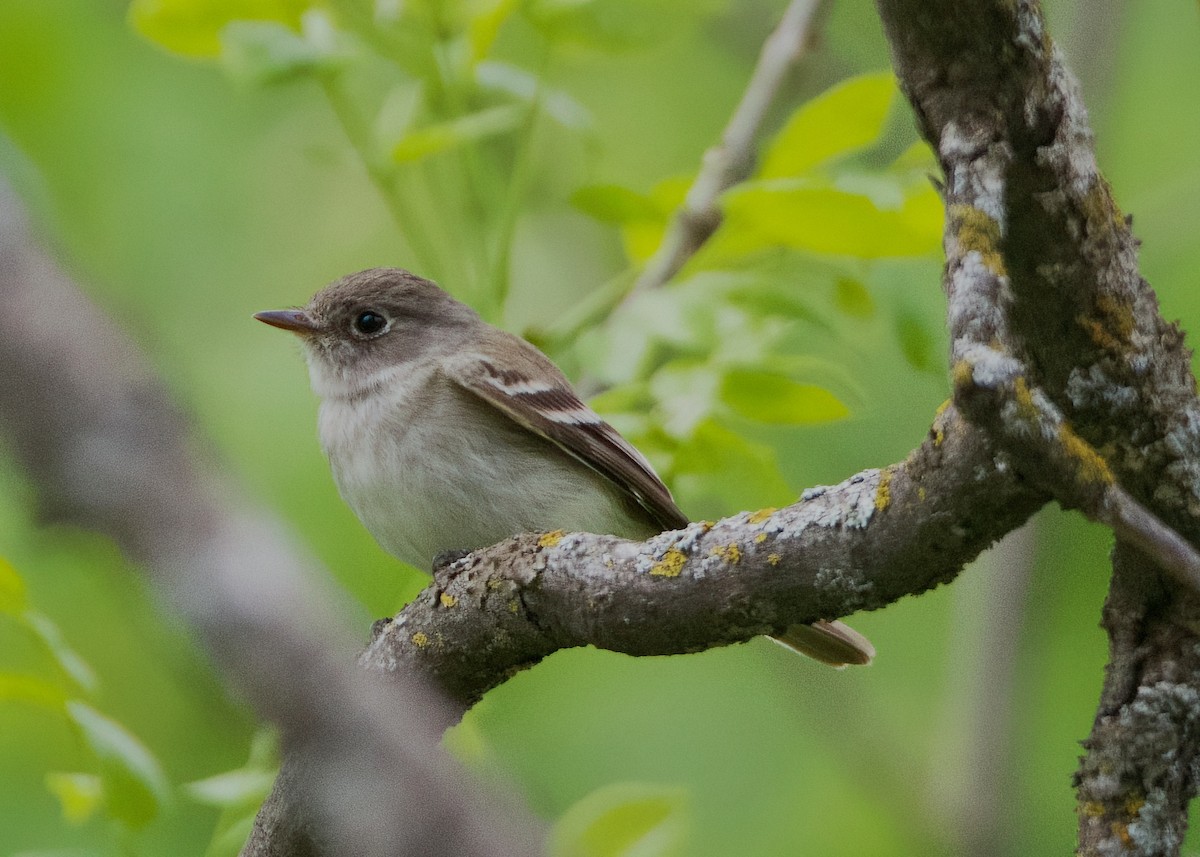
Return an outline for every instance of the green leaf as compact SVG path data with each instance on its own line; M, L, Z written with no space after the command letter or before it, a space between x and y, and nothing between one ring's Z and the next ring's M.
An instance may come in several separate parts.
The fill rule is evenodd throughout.
M900 310L897 319L897 334L900 341L902 353L909 364L920 371L930 371L935 369L935 363L940 364L935 357L935 338L928 329L922 318L909 310Z
M295 28L299 27L302 14L312 0L133 0L128 11L130 24L138 33L168 51L193 58L212 59L221 55L221 31L233 21L273 21Z
M511 15L519 9L523 0L491 0L490 6L472 16L468 30L471 61L476 62L481 60L489 53L497 38L501 28Z
M687 793L683 789L636 783L620 783L601 788L584 797L565 812L552 830L550 853L555 857L678 857L683 854L690 825Z
M141 828L155 818L169 795L168 781L158 762L144 744L119 723L79 700L72 700L66 704L67 714L78 728L82 738L98 759L108 810L112 816L130 828Z
M870 318L875 314L876 308L871 295L863 283L855 279L843 277L838 279L835 285L834 302L837 308L848 315L859 318Z
M765 179L800 176L835 159L855 153L872 144L880 135L896 90L893 76L889 72L858 76L840 83L798 109L772 141L758 175Z
M805 322L831 334L834 329L830 322L814 305L811 287L799 288L796 283L789 280L782 281L774 277L760 277L749 281L730 290L726 298L730 305L743 308L757 317L782 316Z
M93 815L103 799L103 787L100 778L92 774L51 772L45 775L45 783L48 790L58 799L63 817L67 823L75 825L84 823Z
M649 259L657 250L663 241L670 214L682 205L693 180L691 176L678 176L659 181L651 190L649 198L657 205L662 214L659 218L634 220L623 225L622 236L625 249L630 260L639 264Z
M184 792L199 802L214 804L222 808L211 839L204 853L205 857L234 857L239 854L249 834L258 810L271 785L278 767L278 740L273 728L260 728L253 737L246 764L241 768L184 786Z
M56 685L36 677L9 673L0 673L0 703L17 702L38 706L56 713L63 713L67 698L63 690Z
M914 174L923 176L934 175L940 173L940 166L936 156L928 143L923 140L918 140L907 147L889 166L890 171L900 174Z
M25 616L27 625L45 649L55 660L62 671L82 690L94 691L98 684L96 674L91 667L66 641L57 625L45 615L30 610Z
M577 209L599 221L617 224L626 224L637 220L651 221L661 226L665 220L666 214L654 199L618 185L592 185L580 188L571 195L570 201Z
M227 819L223 817L219 820L212 839L204 853L204 857L235 857L240 854L252 831L258 812L258 806L249 812L241 814L234 818Z
M834 394L819 385L799 383L781 374L748 369L734 369L725 374L721 387L721 399L741 416L764 423L792 425L813 425L839 420L849 415L849 410Z
M330 29L321 30L322 24L312 25L324 34L317 38L300 35L285 25L271 21L235 21L226 26L220 34L222 66L231 77L259 85L293 80L315 72L337 67L343 59L336 46ZM328 21L322 16L315 15L305 21Z
M411 132L399 140L392 149L392 159L399 163L417 161L463 145L513 131L522 123L527 111L524 106L508 104L489 108Z
M22 578L16 570L7 560L0 558L0 613L17 616L25 611L27 604L26 588Z
M905 197L901 206L894 209L881 208L871 197L801 180L774 180L742 184L724 196L727 219L722 231L727 233L727 243L744 253L776 245L817 253L841 255L868 259L933 255L941 248L942 204L932 188L917 191Z
M258 804L268 795L275 779L275 771L271 771L243 768L222 773L183 785L183 790L193 800L211 806L223 808L251 803Z
M672 485L692 518L718 518L734 510L786 504L792 494L780 473L776 456L770 447L753 443L710 418L698 424L691 436L678 446L671 469Z

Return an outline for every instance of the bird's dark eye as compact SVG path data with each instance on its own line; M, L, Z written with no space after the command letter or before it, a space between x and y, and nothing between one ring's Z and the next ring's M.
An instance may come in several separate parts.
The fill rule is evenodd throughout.
M383 315L377 312L370 310L366 310L359 313L353 320L353 327L355 332L365 336L371 336L380 333L387 325L387 318Z

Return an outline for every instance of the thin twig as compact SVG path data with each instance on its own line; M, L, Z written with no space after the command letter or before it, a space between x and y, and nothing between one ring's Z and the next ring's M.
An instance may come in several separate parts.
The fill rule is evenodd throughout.
M1193 591L1200 592L1200 553L1174 529L1169 526L1119 485L1113 484L1106 493L1104 505L1097 510L1096 519L1112 528L1117 537L1141 551Z
M742 97L716 145L705 152L700 171L688 191L683 205L677 210L658 249L648 262L626 297L626 301L638 293L658 287L670 280L713 234L722 221L717 201L723 191L749 176L756 158L755 146L765 117L788 73L803 55L811 40L811 28L822 0L792 0L776 28L764 43L757 65Z

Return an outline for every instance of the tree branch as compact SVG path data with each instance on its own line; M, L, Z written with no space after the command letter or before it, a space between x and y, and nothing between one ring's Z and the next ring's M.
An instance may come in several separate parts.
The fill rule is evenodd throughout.
M445 700L415 675L398 675L394 685L381 685L350 666L355 644L337 624L330 607L339 597L317 582L316 564L293 544L278 522L239 498L229 480L216 468L196 461L185 421L130 342L31 241L13 195L0 184L0 366L0 430L28 474L48 517L109 533L132 561L141 565L199 635L225 673L262 715L282 727L292 785L274 806L288 819L305 818L304 827L258 828L244 853L256 857L303 853L322 843L338 843L325 851L366 855L472 855L490 857L540 853L540 827L509 806L499 812L437 748L441 723L453 715Z
M811 40L811 29L822 0L792 0L776 28L765 42L750 80L718 143L705 152L700 170L687 193L683 204L675 213L657 250L648 261L624 299L628 301L641 292L659 287L669 281L714 233L723 219L716 203L722 192L751 175L757 155L756 146L761 127L788 73L803 55Z
M993 541L1017 526L1044 502L1044 496L996 461L995 450L951 408L939 416L927 440L904 461L883 470L867 470L834 487L810 489L798 503L784 509L742 513L716 523L700 523L638 543L587 534L516 537L436 571L434 582L376 637L364 655L364 665L394 674L415 670L433 679L462 706L469 706L486 691L559 648L589 644L634 655L682 653L742 641L792 625L878 607L949 580Z
M945 283L953 345L956 403L1004 451L1013 465L1066 504L1077 506L1117 531L1113 583L1104 621L1112 654L1102 702L1079 776L1080 854L1178 854L1188 803L1196 791L1197 744L1190 718L1180 715L1180 699L1200 696L1197 643L1196 553L1200 524L1200 408L1180 330L1162 320L1153 291L1138 274L1136 241L1098 171L1085 109L1033 0L878 0L902 85L945 169L947 214ZM1190 584L1183 590L1162 576L1165 570ZM1133 741L1134 729L1148 729L1153 740Z

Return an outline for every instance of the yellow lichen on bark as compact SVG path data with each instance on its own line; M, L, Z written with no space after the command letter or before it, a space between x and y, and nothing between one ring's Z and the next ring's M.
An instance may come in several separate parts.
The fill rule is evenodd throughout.
M983 263L990 271L998 276L1006 276L1007 273L1000 247L1000 227L996 221L979 209L969 205L957 204L951 206L948 211L950 226L962 251L978 253Z
M1018 414L1022 420L1030 422L1035 421L1039 414L1033 400L1032 393L1024 376L1017 376L1014 381L1014 398L1018 407Z
M731 564L737 564L741 558L741 551L737 544L732 543L728 545L720 545L716 546L710 550L710 555L726 559Z
M955 391L968 391L974 384L974 377L973 366L969 361L963 360L959 360L952 366L952 380Z
M649 573L654 576L671 577L678 577L681 573L687 558L683 552L675 548L670 548L651 568Z
M747 523L752 524L761 523L779 510L775 507L767 507L756 511L750 514L747 518Z
M875 508L879 511L883 511L887 509L892 500L890 486L892 478L892 472L890 468L885 468L880 473L879 482L875 497Z
M1063 423L1059 428L1058 435L1059 441L1067 455L1075 462L1080 479L1088 483L1109 485L1114 483L1115 478L1107 463L1091 445L1077 435L1067 424Z

